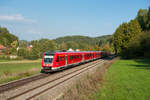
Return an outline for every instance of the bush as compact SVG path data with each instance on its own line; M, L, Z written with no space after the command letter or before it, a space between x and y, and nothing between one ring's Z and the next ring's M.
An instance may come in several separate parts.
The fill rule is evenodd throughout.
M15 59L13 60L23 60L24 58L20 56L16 56L18 57Z
M28 52L26 48L20 48L17 53L17 55L23 57L24 59L27 55L27 51Z
M122 55L123 58L130 58L145 57L150 57L150 31L148 32L144 32L140 35L136 37L135 36L135 40L130 42L127 49L124 49Z

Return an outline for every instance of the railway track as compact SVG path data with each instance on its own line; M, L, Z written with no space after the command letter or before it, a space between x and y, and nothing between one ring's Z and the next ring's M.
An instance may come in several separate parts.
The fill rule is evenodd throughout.
M17 80L10 82L0 85L0 93L2 93L9 90L19 87L32 82L38 80L45 78L51 75L52 74L43 74L42 73L29 77L18 80ZM86 64L88 64L87 62ZM92 65L92 62L91 63ZM93 63L94 63L94 62L93 61Z
M82 68L76 70L72 72L70 72L64 75L49 81L43 84L41 84L33 88L29 89L28 90L18 94L11 97L7 98L7 100L20 100L24 99L26 100L30 100L36 97L49 90L55 87L56 87L61 84L67 81L68 80L73 78L90 69L98 65L99 64L103 64L104 62L104 60L99 60L97 61L96 61L92 63L86 65Z
M35 81L49 76L49 74L40 74L42 73L29 77L23 79L17 80L4 84L0 85L0 93L7 91L11 89L13 89L20 86L24 85L33 81Z

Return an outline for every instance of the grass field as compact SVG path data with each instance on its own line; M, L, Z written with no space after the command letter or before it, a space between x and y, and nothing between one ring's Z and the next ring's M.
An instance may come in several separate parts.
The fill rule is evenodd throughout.
M0 59L0 62L7 62L11 60L6 60Z
M150 59L144 59L140 60L121 60L116 62L110 67L106 73L105 80L98 92L91 96L90 99L93 100L150 100Z
M21 60L23 61L14 61L4 62L0 62L0 84L14 80L29 76L40 72L41 66L41 60L35 60L31 61L25 60Z

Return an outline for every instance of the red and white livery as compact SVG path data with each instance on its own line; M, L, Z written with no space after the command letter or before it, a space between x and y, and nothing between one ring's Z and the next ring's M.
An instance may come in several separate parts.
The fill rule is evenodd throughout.
M42 65L41 73L42 72L49 72L56 71L61 69L70 67L72 66L81 64L86 62L93 61L99 59L108 55L109 54L103 51L83 51L81 52L47 52L43 54Z

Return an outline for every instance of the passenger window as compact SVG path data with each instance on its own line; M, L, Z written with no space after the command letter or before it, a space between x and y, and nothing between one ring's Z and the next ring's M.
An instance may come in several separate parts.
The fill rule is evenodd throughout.
M63 57L61 57L61 61L63 61Z
M62 57L60 57L60 61L62 61Z
M65 61L65 57L63 57L63 61Z
M59 62L59 56L57 56L57 58L56 62Z

